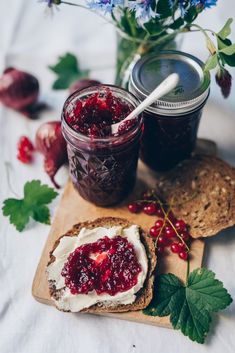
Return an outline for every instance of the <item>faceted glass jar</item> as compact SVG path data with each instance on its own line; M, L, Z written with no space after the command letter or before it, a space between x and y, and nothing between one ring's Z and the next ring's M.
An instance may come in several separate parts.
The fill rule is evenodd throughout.
M140 143L143 129L143 120L142 116L137 117L136 122L129 130L117 136L111 136L100 138L89 137L78 132L71 128L65 119L66 113L71 110L79 99L84 100L90 96L98 92L106 92L107 88L111 91L113 96L118 98L122 101L127 103L134 109L138 105L138 101L134 96L123 89L109 85L98 85L74 93L67 99L64 105L62 115L62 131L67 143L70 175L74 186L83 198L99 206L109 206L121 202L132 190L135 184Z

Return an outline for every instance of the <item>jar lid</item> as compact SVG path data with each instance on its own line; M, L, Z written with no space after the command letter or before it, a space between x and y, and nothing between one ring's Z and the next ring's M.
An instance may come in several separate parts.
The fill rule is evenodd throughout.
M173 115L184 114L199 107L207 98L209 94L210 80L210 76L209 72L204 72L203 69L204 64L198 58L186 53L178 51L162 51L158 54L152 54L142 57L135 65L132 71L129 84L130 91L136 95L142 102L153 90L158 85L169 75L173 73L178 73L180 79L176 88L171 92L159 100L146 110L159 114L168 115Z

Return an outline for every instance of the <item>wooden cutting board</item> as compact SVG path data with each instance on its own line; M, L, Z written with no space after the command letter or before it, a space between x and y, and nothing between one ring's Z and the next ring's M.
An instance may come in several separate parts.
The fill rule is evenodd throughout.
M105 217L109 216L126 218L133 223L138 224L147 232L150 227L154 224L155 216L148 216L142 213L140 215L132 214L128 211L126 206L129 200L134 200L138 198L142 191L154 187L156 182L157 174L152 172L141 162L139 162L138 169L138 176L135 189L128 199L123 204L110 208L104 208L98 207L82 199L73 187L71 181L68 182L62 196L53 222L39 263L37 268L32 287L32 294L36 300L44 304L53 305L53 301L50 298L48 285L45 270L47 264L49 259L49 253L52 248L55 241L75 224L81 222L88 220L93 220L99 217ZM184 280L186 276L186 262L179 259L177 255L169 252L166 255L158 259L157 273L173 273ZM104 313L103 316L110 316L121 319L159 326L172 327L168 317L153 317L144 315L141 310L136 312L118 313ZM200 267L202 263L204 248L204 240L193 240L191 246L190 255L190 270ZM207 140L198 140L197 151L213 155L216 155L216 144Z

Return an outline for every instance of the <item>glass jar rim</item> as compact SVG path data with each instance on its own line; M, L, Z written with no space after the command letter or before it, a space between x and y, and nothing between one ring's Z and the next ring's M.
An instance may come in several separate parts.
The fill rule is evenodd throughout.
M210 92L210 72L204 72L204 64L200 59L188 53L175 50L162 50L157 54L155 53L147 54L137 61L133 67L129 82L129 91L136 95L136 96L140 101L144 100L149 93L145 85L141 79L142 71L145 67L153 62L167 60L171 60L180 64L187 64L187 72L190 72L188 68L195 72L200 80L200 85L193 90L191 97L183 96L181 101L167 99L167 95L161 99L155 100L157 101L145 110L154 114L174 116L182 115L195 110L208 100ZM170 72L169 65L166 66L167 71L165 72L168 74L176 71L174 66L172 66L172 72ZM181 77L184 77L181 72Z
M105 90L110 89L112 93L115 91L123 94L124 95L123 99L131 104L135 108L139 104L139 100L135 96L135 95L128 91L123 88L114 85L108 84L100 84L98 85L93 85L88 87L81 90L77 90L70 95L66 100L63 106L61 118L62 127L68 133L74 137L72 138L78 139L83 142L87 142L88 143L92 141L94 143L106 143L113 142L125 139L129 136L135 135L139 130L142 125L143 121L142 114L138 115L137 123L130 129L120 135L115 136L97 137L92 138L76 131L69 125L65 117L65 111L74 100L96 93L101 90ZM130 97L127 100L127 94Z

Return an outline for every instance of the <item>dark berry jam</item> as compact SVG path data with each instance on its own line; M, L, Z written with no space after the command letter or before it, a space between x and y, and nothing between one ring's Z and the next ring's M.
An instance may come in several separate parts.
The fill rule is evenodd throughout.
M120 121L131 111L137 106L138 102L133 95L124 90L114 86L100 85L77 92L70 96L65 103L62 115L62 130L67 143L69 166L71 178L75 187L83 198L99 206L109 206L122 201L132 190L135 184L138 157L139 153L140 139L142 135L143 125L142 116L137 117L134 121L121 124L118 134L114 136L110 135L111 131L110 124Z
M98 92L87 97L77 100L72 110L66 113L66 122L77 132L93 138L112 136L111 125L122 121L131 111L132 106L120 98L114 96L108 87L105 92ZM134 126L135 120L131 120L127 123L122 125L118 133L122 134Z
M70 290L71 294L87 294L92 291L95 290L98 295L105 293L113 296L120 292L124 292L127 291L137 284L138 276L141 271L141 267L138 261L133 245L125 238L118 236L111 238L104 236L104 237L95 242L79 246L75 251L70 254L62 270L62 276L65 277L65 284Z
M163 171L168 170L173 167L182 160L188 158L191 154L195 147L199 124L202 113L202 108L198 109L199 110L180 116L163 116L148 112L144 112L144 124L145 128L141 144L141 148L140 157L148 166L157 171Z

